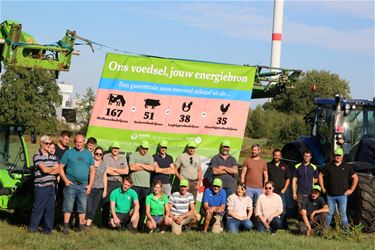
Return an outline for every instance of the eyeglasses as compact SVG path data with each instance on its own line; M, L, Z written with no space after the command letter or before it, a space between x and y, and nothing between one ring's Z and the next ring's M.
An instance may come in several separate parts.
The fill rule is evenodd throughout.
M188 158L190 159L190 164L193 164L193 157Z
M49 142L44 142L43 144L47 145L51 145L53 143Z
M266 190L272 190L274 188L272 187L265 187Z
M96 156L102 156L104 154L102 153L95 153Z

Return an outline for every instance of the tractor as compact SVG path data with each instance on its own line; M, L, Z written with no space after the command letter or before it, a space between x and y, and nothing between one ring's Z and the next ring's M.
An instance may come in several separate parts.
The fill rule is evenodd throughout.
M335 149L341 147L344 151L344 161L351 165L359 177L359 183L354 193L348 197L348 205L347 210L348 216L354 224L362 224L364 232L375 232L375 97L373 101L355 99L349 100L336 95L335 98L328 99L322 98L317 98L313 101L317 107L303 118L311 125L311 136L301 136L297 141L291 142L284 146L282 152L284 158L293 164L302 161L303 153L306 150L310 150L313 155L312 162L322 167L332 159Z

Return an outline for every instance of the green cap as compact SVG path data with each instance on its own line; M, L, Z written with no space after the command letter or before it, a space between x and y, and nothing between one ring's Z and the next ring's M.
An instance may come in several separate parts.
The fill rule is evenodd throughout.
M197 146L197 144L193 141L189 141L187 145L189 147L196 148Z
M222 187L222 180L219 178L215 178L213 182L213 186L217 186Z
M159 146L162 147L168 147L168 142L165 140L163 140L159 142Z
M224 140L221 144L222 147L227 146L227 147L231 147L231 143L227 140Z
M120 143L117 141L113 141L111 145L111 148L120 148Z
M140 146L143 148L150 148L150 145L148 141L145 140L141 142Z
M321 192L321 187L318 185L313 185L312 190L315 190Z
M335 155L340 155L340 156L344 155L343 149L341 148L337 148L335 151Z
M180 181L180 187L188 187L189 185L189 181L187 179L183 179L181 180Z

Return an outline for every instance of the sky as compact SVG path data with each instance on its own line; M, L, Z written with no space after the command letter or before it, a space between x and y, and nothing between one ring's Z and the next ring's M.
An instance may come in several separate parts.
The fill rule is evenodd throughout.
M14 20L22 23L23 30L34 36L38 43L45 44L56 42L63 37L67 29L75 30L78 35L106 46L95 46L94 54L88 46L75 46L81 53L73 58L70 71L60 73L59 80L73 84L75 93L84 94L89 86L96 90L99 83L106 52L117 52L106 47L138 54L145 54L166 57L207 61L243 65L269 65L271 56L271 43L273 8L274 1L269 0L255 1L88 1L8 1L0 0L1 21ZM327 1L290 1L286 0L284 4L284 15L281 57L281 67L304 70L327 70L338 75L349 82L352 97L372 100L375 95L374 30L375 17L374 8L374 1L355 0Z

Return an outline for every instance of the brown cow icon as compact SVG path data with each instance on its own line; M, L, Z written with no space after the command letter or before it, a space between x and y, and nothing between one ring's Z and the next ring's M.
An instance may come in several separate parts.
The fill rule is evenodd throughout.
M152 99L147 99L143 100L145 101L145 108L148 108L148 106L151 106L152 110L153 109L157 106L158 106L162 105L160 104L160 100Z
M193 103L194 102L188 102L190 103L184 102L182 105L182 111L186 112L190 111L191 107Z
M220 109L222 113L223 116L228 110L230 105L230 104L229 102L226 106L223 104L220 105Z
M118 94L114 94L110 93L107 99L108 101L108 105L116 104L114 105L116 106L120 106L120 104L123 108L124 107L126 102L123 96Z

